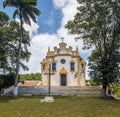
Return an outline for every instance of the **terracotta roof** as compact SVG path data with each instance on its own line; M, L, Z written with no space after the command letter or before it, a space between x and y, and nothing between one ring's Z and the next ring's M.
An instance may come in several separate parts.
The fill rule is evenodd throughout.
M40 81L31 81L25 80L24 82L24 86L37 86L38 85Z

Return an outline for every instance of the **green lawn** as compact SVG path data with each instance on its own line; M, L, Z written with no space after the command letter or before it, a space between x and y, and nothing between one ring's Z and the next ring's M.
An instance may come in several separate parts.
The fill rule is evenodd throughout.
M55 97L55 102L49 103L40 103L40 99L43 99L43 96L36 96L34 97L0 97L0 117L120 117L120 101L118 101L110 99L106 99L98 97L75 97L77 96L69 97L61 97L59 96Z

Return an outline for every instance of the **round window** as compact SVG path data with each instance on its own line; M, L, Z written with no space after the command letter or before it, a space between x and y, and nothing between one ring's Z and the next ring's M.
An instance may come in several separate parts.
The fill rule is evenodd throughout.
M61 59L61 63L64 64L66 62L65 59Z

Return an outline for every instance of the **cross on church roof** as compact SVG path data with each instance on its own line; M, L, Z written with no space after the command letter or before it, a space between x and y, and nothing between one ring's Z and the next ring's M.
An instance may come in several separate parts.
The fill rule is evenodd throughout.
M64 37L60 38L62 39L62 43L63 43Z

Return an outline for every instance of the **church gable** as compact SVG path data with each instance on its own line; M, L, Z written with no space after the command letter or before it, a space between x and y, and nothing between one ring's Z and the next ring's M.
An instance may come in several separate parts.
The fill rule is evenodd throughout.
M67 47L67 44L63 42L61 43L60 43L58 48L56 47L54 47L54 51L50 51L50 49L48 50L47 57L58 56L65 55L63 56L68 56L77 57L78 56L79 58L79 53L76 47L76 51L73 51L71 46L70 45L67 49L66 45Z
M70 54L71 53L72 55L72 51L69 50L69 48L66 48L66 44L62 42L62 43L59 44L60 47L57 49L57 54L65 54L69 53Z

